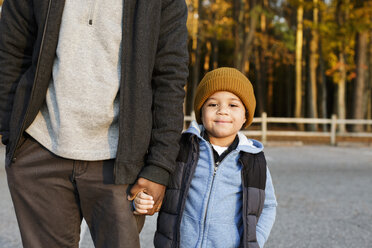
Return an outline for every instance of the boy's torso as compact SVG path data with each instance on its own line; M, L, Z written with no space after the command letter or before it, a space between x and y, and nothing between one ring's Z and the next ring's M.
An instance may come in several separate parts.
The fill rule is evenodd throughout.
M199 145L200 152L198 162L191 183L188 193L184 212L183 212L180 230L181 236L181 247L235 247L239 246L242 229L242 191L241 174L242 166L238 161L240 156L237 150L232 151L217 165L215 164L212 147L206 140L200 140Z
M170 247L182 247L182 235L184 235L183 239L192 243L186 245L196 247L201 247L206 245L210 247L234 247L238 246L253 247L257 244L255 239L256 235L255 224L248 222L248 218L256 223L262 210L265 196L266 172L266 164L262 150L262 144L256 141L248 142L245 136L241 136L244 146L237 147L222 162L230 162L226 169L232 166L233 170L220 176L220 182L215 184L222 192L220 196L213 196L215 205L218 200L219 208L225 210L218 213L218 209L213 209L214 205L210 203L211 213L205 213L208 200L204 198L210 197L212 186L208 179L201 180L205 191L200 194L199 201L195 203L194 208L189 208L190 214L186 215L189 192L199 166L200 156L204 156L206 163L202 166L209 168L202 168L210 178L213 165L209 159L213 157L210 146L206 141L202 142L197 131L189 133L185 132L182 136L180 143L181 147L176 170L171 178L166 195L167 200L163 204L164 208L160 211L158 222L159 228L155 236L155 247L162 247L170 245ZM226 205L233 209L224 209L225 198L230 193L238 194L230 198L230 203ZM257 184L251 184L247 181L256 182L255 177L264 179ZM223 218L226 223L214 219L212 215ZM205 231L211 237L216 237L213 240L203 236ZM215 227L211 227L207 221L216 221ZM231 233L227 230L227 225L234 226ZM236 182L232 183L230 179L232 174ZM205 144L203 152L200 144ZM195 194L199 188L194 187ZM190 229L192 235L187 235ZM249 172L252 167L257 168ZM220 236L226 240L219 240ZM178 203L173 201L178 199ZM193 207L193 203L188 205ZM223 235L227 233L231 236ZM253 146L254 143L259 147ZM195 216L190 218L187 216Z

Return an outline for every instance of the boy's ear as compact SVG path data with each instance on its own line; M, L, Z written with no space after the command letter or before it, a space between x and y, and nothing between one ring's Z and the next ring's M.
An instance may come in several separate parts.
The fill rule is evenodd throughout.
M248 119L248 115L249 117L248 112L247 110L245 113L245 119L244 117L245 121L242 126L241 129L244 129L244 127Z

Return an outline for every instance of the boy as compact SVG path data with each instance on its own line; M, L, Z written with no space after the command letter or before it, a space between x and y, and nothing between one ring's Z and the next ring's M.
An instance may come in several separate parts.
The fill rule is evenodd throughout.
M197 122L202 125L197 125L194 121L188 130L182 134L181 148L178 158L178 166L171 179L167 190L164 202L159 214L157 228L154 241L155 247L207 247L222 248L233 247L262 248L267 240L275 219L277 203L270 173L266 165L262 144L255 140L248 139L238 131L243 127L247 128L252 122L256 103L252 86L249 80L238 70L231 68L219 68L206 74L197 89L194 107ZM152 198L143 191L134 199L134 204L137 214L145 214L153 205Z

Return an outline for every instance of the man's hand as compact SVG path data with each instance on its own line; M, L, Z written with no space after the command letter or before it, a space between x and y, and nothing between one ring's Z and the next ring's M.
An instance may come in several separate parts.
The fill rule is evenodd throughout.
M130 191L130 195L128 196L128 200L132 201L136 196L139 193L143 191L145 193L153 197L154 205L153 209L148 209L147 211L147 215L152 215L160 210L164 196L166 187L164 185L153 182L144 178L138 178L137 182L134 184Z

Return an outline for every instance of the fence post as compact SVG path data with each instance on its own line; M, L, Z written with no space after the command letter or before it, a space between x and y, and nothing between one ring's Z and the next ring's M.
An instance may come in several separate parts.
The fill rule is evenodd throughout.
M268 113L264 112L262 114L262 142L265 146L267 142L267 114Z
M337 117L334 113L332 116L331 123L331 138L330 136L331 145L336 145L336 137L337 121Z
M192 121L196 120L195 113L195 111L192 111L191 114Z

